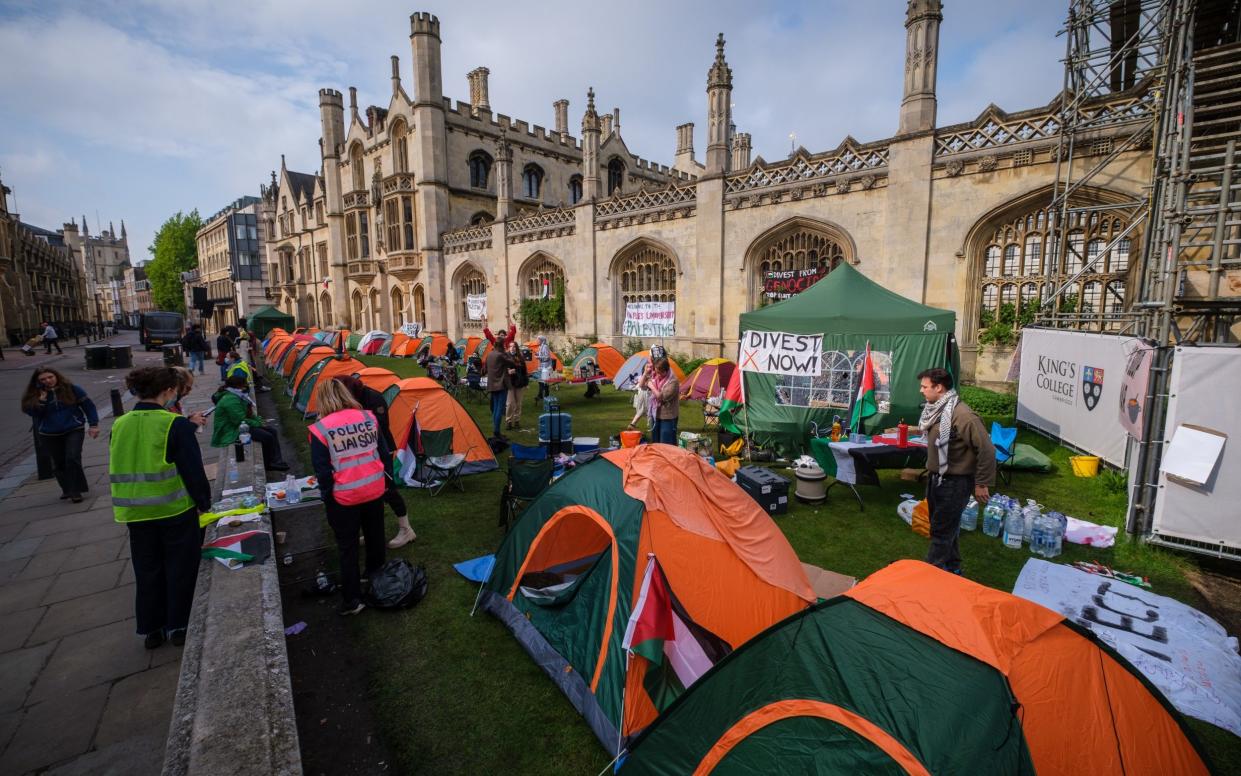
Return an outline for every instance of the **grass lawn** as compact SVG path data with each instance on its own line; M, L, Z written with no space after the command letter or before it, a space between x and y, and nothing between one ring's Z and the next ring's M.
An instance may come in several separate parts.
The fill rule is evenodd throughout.
M396 615L373 611L355 619L353 629L370 656L371 698L397 773L597 774L610 760L577 713L498 622L486 614L468 616L478 588L457 575L450 564L495 551L503 535L497 521L503 472L465 477L466 494L449 489L433 499L419 490L404 493L418 540L395 553L426 565L430 581L429 596L414 610ZM895 560L924 557L928 540L912 532L895 513L902 493L919 492L922 484L901 481L896 471L882 471L880 488L860 487L867 508L860 512L850 493L834 487L827 503L814 508L791 499L789 513L776 521L802 559L825 568L861 578ZM1123 527L1125 495L1107 491L1101 478L1081 479L1071 475L1066 448L1024 431L1019 439L1048 453L1056 469L1050 475L1015 473L1012 485L999 490L1093 522ZM1185 578L1193 560L1126 539L1122 529L1115 548L1103 550L1067 544L1060 561L1094 560L1149 577L1154 591L1202 608L1203 601ZM632 414L631 393L605 388L598 399L586 400L581 386L559 392L563 410L572 414L575 435L606 438L620 431ZM979 531L962 534L961 545L966 577L1009 592L1030 552L1011 550ZM1241 773L1241 739L1207 724L1189 720L1220 772ZM299 413L291 412L278 384L284 429L300 439L303 468L310 470ZM372 356L359 359L409 377L425 374L413 360ZM680 430L701 429L701 405L691 401L682 406ZM534 385L525 393L524 418L527 429L537 427ZM487 404L464 404L487 434L491 424ZM537 444L535 431L508 432L516 443ZM395 533L395 521L389 512L389 535ZM1075 745L1067 730L1064 745Z

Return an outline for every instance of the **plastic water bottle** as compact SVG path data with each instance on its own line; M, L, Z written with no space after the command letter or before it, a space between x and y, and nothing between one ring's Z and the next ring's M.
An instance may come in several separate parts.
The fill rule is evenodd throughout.
M1041 511L1036 502L1032 499L1028 499L1027 504L1022 511L1024 524L1023 525L1023 537L1025 541L1030 542L1036 520L1041 515Z
M979 507L978 503L974 497L971 497L961 515L960 526L962 530L970 531L974 531L977 527Z
M250 425L243 421L240 425L238 431L238 441L243 445L249 445L251 442Z
M991 498L983 511L983 522L982 529L984 534L991 537L996 537L1000 535L1004 512L1001 502L1002 497L997 495Z
M1029 549L1031 553L1046 558L1045 554L1048 542L1048 527L1047 516L1040 513L1034 519L1029 540Z
M1044 519L1046 523L1047 535L1045 541L1043 556L1047 558L1054 558L1061 554L1065 534L1067 530L1067 518L1059 512L1053 511L1045 514Z
M229 456L227 466L227 480L229 484L237 484L239 481L239 473L236 461Z
M300 488L297 483L295 476L291 474L287 474L283 485L286 495L285 503L290 504L295 504L300 503L301 499Z
M1003 540L1004 545L1011 549L1020 549L1023 541L1024 518L1021 510L1015 500L1009 500L1007 514L1004 521Z

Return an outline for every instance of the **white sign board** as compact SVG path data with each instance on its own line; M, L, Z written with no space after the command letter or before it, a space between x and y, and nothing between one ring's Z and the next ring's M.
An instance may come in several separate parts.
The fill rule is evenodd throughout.
M486 294L468 294L466 298L467 319L477 321L486 319L487 315L487 298Z
M1128 436L1117 415L1121 400L1121 384L1130 353L1142 343L1136 338L1099 334L1028 328L1023 330L1017 404L1017 420L1030 425L1117 466L1124 466Z
M650 337L663 338L675 336L675 302L628 302L626 306L622 332L627 337Z
M1012 593L1035 602L1088 629L1127 660L1164 694L1179 711L1241 735L1241 660L1225 629L1212 618L1175 600L1114 580L1085 572L1066 565L1031 558L1022 569Z
M758 373L813 377L821 375L823 334L804 334L781 332L745 331L741 337L739 366L741 370Z

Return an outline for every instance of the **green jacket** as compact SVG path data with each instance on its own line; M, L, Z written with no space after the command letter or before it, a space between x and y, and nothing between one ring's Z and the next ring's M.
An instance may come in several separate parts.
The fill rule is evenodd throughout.
M211 447L226 447L236 442L238 437L238 429L243 421L254 427L262 425L262 419L255 414L248 416L247 411L250 405L238 396L227 390L221 390L212 398L216 400L216 409L212 417L213 425Z

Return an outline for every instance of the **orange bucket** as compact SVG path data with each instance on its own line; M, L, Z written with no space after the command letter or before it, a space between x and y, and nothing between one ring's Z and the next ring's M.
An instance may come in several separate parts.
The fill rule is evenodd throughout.
M623 448L631 448L635 447L639 444L641 437L641 432L636 430L625 430L620 433L620 440Z

